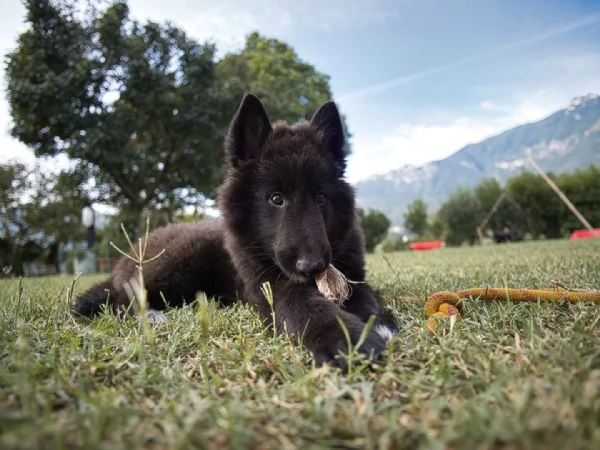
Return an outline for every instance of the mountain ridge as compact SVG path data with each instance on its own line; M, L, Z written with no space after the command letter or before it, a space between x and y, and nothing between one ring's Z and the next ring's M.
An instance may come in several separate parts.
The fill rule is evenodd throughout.
M377 209L385 213L395 225L403 226L403 215L408 204L420 197L428 204L430 213L435 211L452 191L461 187L472 188L484 178L494 177L504 184L508 178L528 168L526 156L528 152L544 170L559 173L571 171L594 164L600 165L600 95L588 94L575 98L565 107L538 121L522 124L475 143L468 144L446 158L419 165L406 165L384 174L374 176L354 184L357 194L357 205L365 209Z

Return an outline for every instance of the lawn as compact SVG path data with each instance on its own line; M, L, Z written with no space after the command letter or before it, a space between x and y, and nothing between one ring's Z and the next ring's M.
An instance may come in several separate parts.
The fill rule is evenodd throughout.
M600 448L600 304L530 304L466 302L463 318L434 335L424 328L423 303L428 293L482 286L549 288L553 279L575 288L600 289L600 239L583 241L554 241L438 250L419 253L407 252L369 256L369 280L384 294L400 319L402 331L390 346L386 360L370 370L358 361L346 376L327 368L314 368L307 353L263 327L253 309L240 305L224 311L203 298L194 306L168 312L169 323L154 326L105 315L89 325L74 322L67 314L69 298L100 278L96 276L14 279L0 281L0 448L124 448L426 448L430 449L511 448L562 449Z

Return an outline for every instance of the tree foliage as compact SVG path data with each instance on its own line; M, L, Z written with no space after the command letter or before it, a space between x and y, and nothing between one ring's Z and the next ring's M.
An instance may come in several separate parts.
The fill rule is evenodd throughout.
M546 237L547 238L558 238L561 234L561 218L564 205L553 190L551 189L541 176L528 172L524 172L510 178L507 183L507 188L508 195L520 205L526 217L529 231L534 238ZM550 173L551 178L555 177Z
M416 199L406 207L407 209L404 215L404 225L407 231L417 236L418 239L422 239L426 234L428 227L428 208L426 203L421 199Z
M474 189L474 193L480 204L483 213L488 214L496 204L502 195L504 190L497 179L493 178L489 178L481 181ZM494 229L502 228L506 226L507 216L507 202L501 201L503 202L497 205L497 210L491 215L487 224L489 228Z
M427 237L436 240L444 240L446 233L446 223L442 219L438 213L437 213L429 218L428 229Z
M464 243L474 244L476 239L476 228L481 221L482 213L481 205L473 191L466 189L457 189L442 205L438 213L439 217L446 225L446 242L450 245L461 245Z
M26 1L28 29L19 37L17 49L7 56L8 97L14 122L12 134L32 148L37 156L64 154L91 166L98 183L109 184L110 200L125 203L130 210L139 211L155 202L162 202L177 188L185 186L193 192L211 192L217 181L214 175L222 157L216 144L221 132L219 120L221 104L211 91L214 74L214 48L209 45L199 45L170 24L162 25L150 22L142 25L130 19L126 3L115 3L102 12L92 10L76 11L71 4L40 0Z
M446 240L448 245L459 245L465 242L473 243L475 239L474 230L493 209L494 205L503 194L502 201L497 204L497 208L489 218L486 228L500 233L507 226L513 235L519 238L527 232L533 239L546 238L558 238L567 235L575 229L580 229L584 226L551 188L541 176L530 172L523 172L510 178L504 188L496 180L490 179L484 180L472 190L462 189L455 192L442 205L437 215L439 224L446 228ZM559 188L593 227L600 227L600 169L596 166L592 165L587 168L556 176L549 174ZM435 220L430 219L430 231Z
M556 178L556 182L558 186L590 224L595 227L600 227L600 168L592 165L585 169L580 169L570 173L563 173ZM561 214L561 229L563 234L584 227L572 212L567 207L563 207Z
M502 187L497 179L493 178L489 178L481 181L474 189L474 193L478 200L482 211L482 222L487 218L487 223L483 224L486 230L491 230L495 233L499 233L508 228L512 236L520 236L527 227L527 218L524 211L511 195Z
M197 203L204 197L211 197L223 174L222 143L229 121L245 91L252 91L263 99L273 118L292 121L309 116L321 102L332 99L328 77L300 59L291 47L280 41L251 34L242 52L228 55L217 63L214 45L198 43L170 23L139 22L130 18L127 2L117 1L104 8L78 7L78 3L59 0L26 0L28 29L19 36L17 48L6 57L7 91L13 123L11 134L34 150L37 157L64 154L77 163L79 172L85 173L94 188L95 199L116 204L136 218L148 207L166 209L168 218L185 204Z
M83 206L82 197L76 178L68 171L57 174L39 167L30 168L20 163L0 164L0 257L1 265L13 266L13 273L22 273L22 262L41 257L51 264L55 263L58 243L81 239L85 233L80 221L81 210Z
M20 207L21 199L26 196L30 185L28 178L29 174L25 165L21 164L0 164L0 269L6 266L12 267L16 265L20 257L20 254L28 236L28 226L26 220L27 212Z
M377 245L386 238L391 222L382 212L375 210L370 210L366 213L362 208L357 208L357 212L364 235L365 241L365 249L369 252L373 252Z
M217 63L217 82L220 91L229 93L230 101L227 111L233 111L244 92L252 92L260 98L272 119L286 121L292 123L302 119L309 119L319 106L332 98L328 75L318 72L314 66L302 60L291 46L279 40L262 36L256 31L247 36L244 48L238 53L230 53ZM345 133L350 136L344 119Z

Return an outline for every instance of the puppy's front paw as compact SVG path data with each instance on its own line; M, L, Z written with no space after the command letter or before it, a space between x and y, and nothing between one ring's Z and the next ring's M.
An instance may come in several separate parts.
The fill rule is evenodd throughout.
M346 373L348 370L348 359L349 353L348 340L338 324L339 333L331 330L328 336L323 336L318 345L313 351L316 364L320 366L327 363L339 368ZM359 328L358 330L348 330L352 347L369 360L376 360L385 349L387 344L387 340L374 331L369 332L363 343L356 349L363 329Z

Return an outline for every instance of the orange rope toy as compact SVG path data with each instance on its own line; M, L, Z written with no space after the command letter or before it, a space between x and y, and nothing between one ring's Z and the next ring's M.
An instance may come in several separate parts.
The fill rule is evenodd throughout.
M600 290L569 290L547 289L532 290L526 289L492 288L472 288L454 292L446 291L440 291L429 296L424 307L427 320L427 328L433 332L438 332L438 319L447 319L454 316L458 319L462 310L461 299L470 298L488 301L539 302L573 303L580 302L588 302L600 304Z

